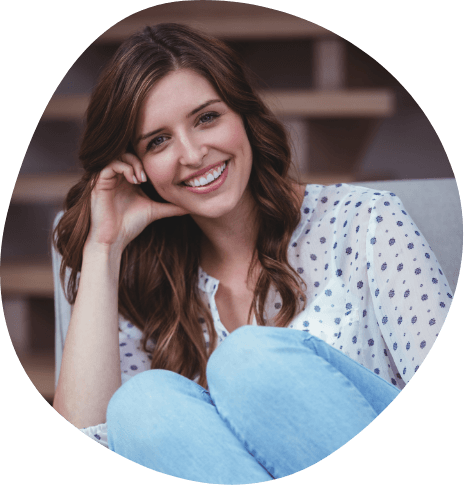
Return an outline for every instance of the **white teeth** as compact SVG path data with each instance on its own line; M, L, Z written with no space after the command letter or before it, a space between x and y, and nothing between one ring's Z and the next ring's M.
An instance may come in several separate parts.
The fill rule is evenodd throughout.
M224 170L226 166L226 162L222 166L217 169L216 169L209 173L206 177L202 177L192 180L185 182L186 185L194 187L197 187L206 185L210 183L216 179L221 175Z

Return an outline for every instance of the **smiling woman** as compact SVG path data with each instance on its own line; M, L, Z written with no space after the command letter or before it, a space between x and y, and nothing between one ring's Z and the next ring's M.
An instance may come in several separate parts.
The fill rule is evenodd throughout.
M167 75L152 88L142 104L137 122L135 151L156 191L163 199L187 210L198 223L197 217L217 218L227 214L231 217L235 209L243 212L235 216L241 218L246 207L238 204L247 189L252 165L252 152L242 118L218 98L218 94L206 79L192 70L180 69Z
M286 476L316 463L350 440L386 408L417 370L442 326L451 298L447 282L429 246L394 194L345 185L302 187L289 178L290 150L285 130L254 91L238 58L226 45L199 32L177 24L159 24L134 35L123 43L101 76L90 100L80 156L86 174L67 196L66 209L55 230L56 248L62 257L61 278L69 303L74 305L53 406L74 425L118 453L152 469L187 479L211 483L256 483Z

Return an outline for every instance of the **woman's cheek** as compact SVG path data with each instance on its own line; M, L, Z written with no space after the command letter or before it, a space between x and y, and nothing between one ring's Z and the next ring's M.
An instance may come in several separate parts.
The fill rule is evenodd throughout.
M167 192L168 194L168 188L167 184L165 180L161 175L157 174L153 174L151 178L149 175L149 177L154 187L160 196L161 195L166 195Z
M144 168L148 178L157 190L158 191L164 190L166 187L171 185L175 174L173 172L169 164L167 163L163 163L157 160L156 163L148 161L144 163Z
M245 150L249 144L248 136L247 135L243 123L240 118L238 118L233 125L228 131L228 137L227 142L232 150L235 149L240 149Z

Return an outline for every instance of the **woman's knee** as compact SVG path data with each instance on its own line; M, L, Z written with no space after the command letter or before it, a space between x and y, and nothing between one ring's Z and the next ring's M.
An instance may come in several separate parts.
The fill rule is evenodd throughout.
M131 414L145 412L154 406L163 406L163 401L167 404L171 390L176 381L176 374L163 370L157 369L155 370L148 370L136 375L130 379L119 388L112 397L107 408L107 421L119 423Z
M212 354L207 365L207 378L210 389L217 389L223 382L227 382L227 386L230 391L237 385L242 394L246 387L255 388L268 375L272 374L272 369L273 352L277 350L286 336L285 329L280 328L249 326L243 326L231 333Z
M260 336L258 331L262 328L247 326L243 326L233 331L212 354L208 362L207 368L208 378L213 377L217 371L223 368L230 368L250 359L250 356L260 343Z

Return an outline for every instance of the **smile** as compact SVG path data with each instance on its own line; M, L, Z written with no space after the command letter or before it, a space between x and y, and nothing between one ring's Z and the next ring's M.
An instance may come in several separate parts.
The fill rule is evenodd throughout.
M228 164L229 160L221 164L214 167L202 174L184 181L182 184L184 188L194 193L205 194L218 189L226 180L228 173Z
M193 178L189 180L184 182L187 186L193 187L197 187L201 186L202 187L208 185L215 180L218 179L225 169L227 164L225 162L220 166L210 170L201 176L196 178Z

